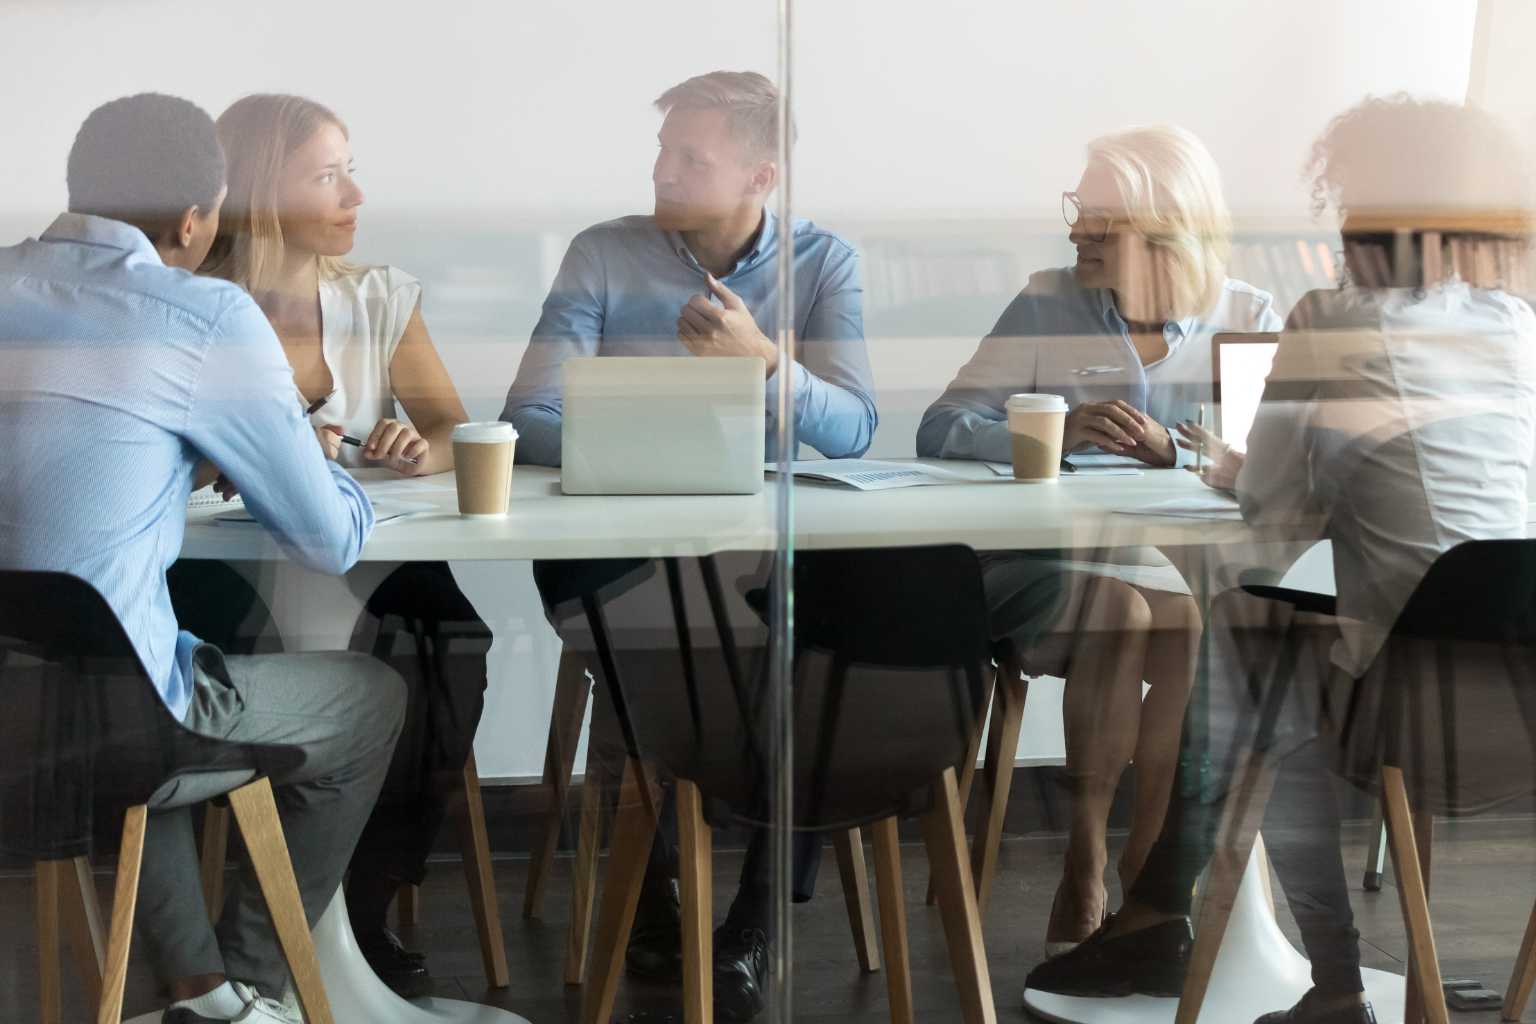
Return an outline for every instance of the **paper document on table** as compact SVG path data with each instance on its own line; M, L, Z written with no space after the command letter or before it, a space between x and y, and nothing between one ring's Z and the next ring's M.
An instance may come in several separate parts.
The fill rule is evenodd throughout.
M1221 520L1241 521L1242 517L1237 501L1229 496L1213 490L1202 492L1141 506L1112 510L1121 514Z
M244 505L242 498L237 495L232 500L227 502L211 485L196 491L192 492L188 499L187 508L188 513L210 509L217 509L226 511L242 509Z
M415 502L391 500L377 500L372 502L375 516L375 526L385 525L419 513L437 511L437 506L428 502ZM216 523L226 525L259 525L256 519L247 511L243 509L221 513L213 517Z
M851 459L797 461L792 463L793 476L844 485L863 491L868 491L926 485L971 483L967 477L953 472L924 464ZM776 472L776 467L771 464L764 467L767 472Z
M1078 456L1071 456L1066 460L1071 469L1064 467L1060 474L1061 479L1072 479L1080 477L1125 476L1142 476L1142 464L1135 460L1108 462L1090 461L1081 463ZM987 465L995 475L1002 477L1012 477L1013 473L1012 464L1005 462L988 462ZM1104 456L1105 459L1122 459L1117 456Z

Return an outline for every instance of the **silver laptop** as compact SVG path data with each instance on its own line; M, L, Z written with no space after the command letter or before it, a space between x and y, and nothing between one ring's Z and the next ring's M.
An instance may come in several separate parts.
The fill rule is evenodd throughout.
M630 494L754 494L763 490L765 454L765 363L759 358L639 357L572 358L564 362L564 399L562 419L562 493L577 495Z
M1247 436L1259 409L1265 386L1278 345L1279 334L1270 332L1221 332L1214 335L1212 341L1213 393L1216 419L1214 430L1228 445L1246 452Z

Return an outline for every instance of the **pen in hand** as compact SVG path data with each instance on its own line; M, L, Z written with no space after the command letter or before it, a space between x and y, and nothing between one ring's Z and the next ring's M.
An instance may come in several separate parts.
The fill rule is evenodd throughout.
M343 434L340 439L343 443L357 447L366 447L366 442L350 435ZM405 457L402 456L399 461L406 464L417 465L419 460L415 458Z

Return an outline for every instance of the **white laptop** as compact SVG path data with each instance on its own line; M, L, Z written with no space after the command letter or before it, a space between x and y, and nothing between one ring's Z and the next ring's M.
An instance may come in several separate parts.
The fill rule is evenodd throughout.
M600 357L567 359L563 364L564 384L561 490L572 495L635 494L756 494L763 489L766 433L765 362L759 358L706 358L688 357Z

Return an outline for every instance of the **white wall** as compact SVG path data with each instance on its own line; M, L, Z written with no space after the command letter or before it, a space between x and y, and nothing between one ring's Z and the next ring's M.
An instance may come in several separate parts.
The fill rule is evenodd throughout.
M494 415L518 362L541 295L568 236L585 222L647 209L655 121L647 102L679 78L718 66L775 71L776 24L773 0L434 4L273 0L245 5L167 0L0 0L0 96L6 97L0 141L0 239L38 232L64 203L64 157L81 118L104 99L149 88L186 95L216 113L237 96L262 89L305 93L331 105L349 122L366 192L359 256L400 265L425 279L427 320L473 415ZM1269 0L1237 4L1103 0L1075 4L810 0L797 4L797 209L869 246L865 272L873 282L896 256L924 272L960 253L980 251L991 276L934 277L954 301L923 325L881 285L869 289L871 345L885 416L876 451L909 454L917 414L944 384L1029 270L1065 256L1056 196L1076 181L1085 140L1133 122L1177 121L1203 136L1219 159L1239 218L1301 220L1308 210L1297 172L1308 144L1331 116L1369 92L1404 90L1458 98L1466 91L1475 7L1473 0ZM538 773L557 646L538 614L524 566L478 566L460 573L467 590L498 631L490 706L479 744L480 770L491 777Z

